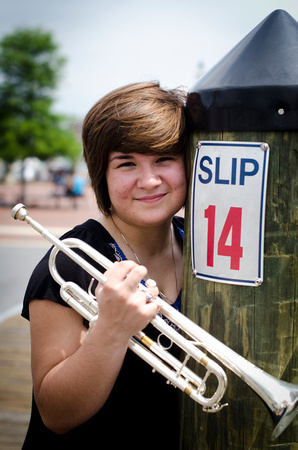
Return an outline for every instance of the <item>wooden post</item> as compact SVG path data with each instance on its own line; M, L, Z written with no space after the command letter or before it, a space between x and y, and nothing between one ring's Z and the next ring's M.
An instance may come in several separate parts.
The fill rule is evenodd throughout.
M260 287L252 287L223 284L199 279L193 276L191 262L190 215L191 201L187 202L184 256L184 286L183 313L223 343L276 378L298 384L298 351L297 252L296 245L297 221L297 198L298 104L291 106L287 103L291 111L286 122L283 111L267 111L270 95L282 104L283 96L275 86L263 87L256 94L253 80L246 71L249 87L241 98L243 87L238 85L238 95L234 96L235 108L241 107L233 119L233 104L227 106L219 98L220 84L216 87L214 81L219 73L229 78L225 69L235 55L232 51L200 82L190 91L187 108L194 130L189 138L193 162L195 154L196 142L202 140L267 142L271 148L268 178L265 231L264 282ZM270 442L274 426L270 414L263 402L244 382L227 369L228 387L223 400L230 405L217 413L209 414L202 412L202 408L185 396L181 399L181 450L248 449L263 450L272 446L276 449L293 450L298 448L298 421L297 417L274 443ZM273 34L278 20L279 32L278 39L282 40L284 27L289 28L289 20L297 30L294 42L298 43L298 24L284 11L275 11L251 33L245 45L245 40L240 43L246 60L253 37L261 34L264 43L264 33ZM261 93L265 92L263 105L257 98L257 108L252 97ZM287 49L291 44L287 35L284 40ZM298 91L298 73L296 67L296 96ZM224 82L223 96L227 95L227 86ZM212 91L215 105L211 105ZM267 86L268 79L264 79L263 84ZM207 94L209 81L212 86ZM274 40L265 41L275 45ZM275 114L273 122L271 115Z

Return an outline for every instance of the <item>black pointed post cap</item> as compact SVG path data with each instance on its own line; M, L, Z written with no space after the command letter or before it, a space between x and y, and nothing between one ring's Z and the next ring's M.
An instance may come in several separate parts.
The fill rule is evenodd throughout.
M198 130L233 131L298 130L298 23L286 12L282 10L276 10L268 16L241 41L200 80L189 91L186 107L187 116L191 127Z

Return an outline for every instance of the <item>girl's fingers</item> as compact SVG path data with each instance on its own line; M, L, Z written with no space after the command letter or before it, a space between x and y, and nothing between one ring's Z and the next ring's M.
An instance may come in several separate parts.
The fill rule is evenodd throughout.
M155 281L151 279L147 279L145 284L147 289L154 299L156 299L159 293L159 290L157 286Z
M104 273L105 276L107 280L106 283L111 286L116 286L127 278L131 271L131 270L137 266L137 264L132 261L122 261L120 262L114 262L113 266ZM103 283L98 282L98 284L96 290L96 295L99 295L104 285ZM132 278L131 281L133 281Z

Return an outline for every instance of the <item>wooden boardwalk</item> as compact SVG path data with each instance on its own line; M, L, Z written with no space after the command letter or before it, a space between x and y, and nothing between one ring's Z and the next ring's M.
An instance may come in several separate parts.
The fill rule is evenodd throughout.
M29 322L19 316L16 316L0 324L0 450L17 450L21 449L27 429L30 416L31 406L32 384L30 362L30 335Z

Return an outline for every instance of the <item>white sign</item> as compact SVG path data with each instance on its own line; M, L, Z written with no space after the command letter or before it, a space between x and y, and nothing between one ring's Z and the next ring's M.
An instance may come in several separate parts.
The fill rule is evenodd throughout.
M203 141L198 143L193 172L191 234L193 273L200 278L218 282L241 285L258 286L263 282L263 253L265 210L269 149L268 144L262 143L212 141Z

